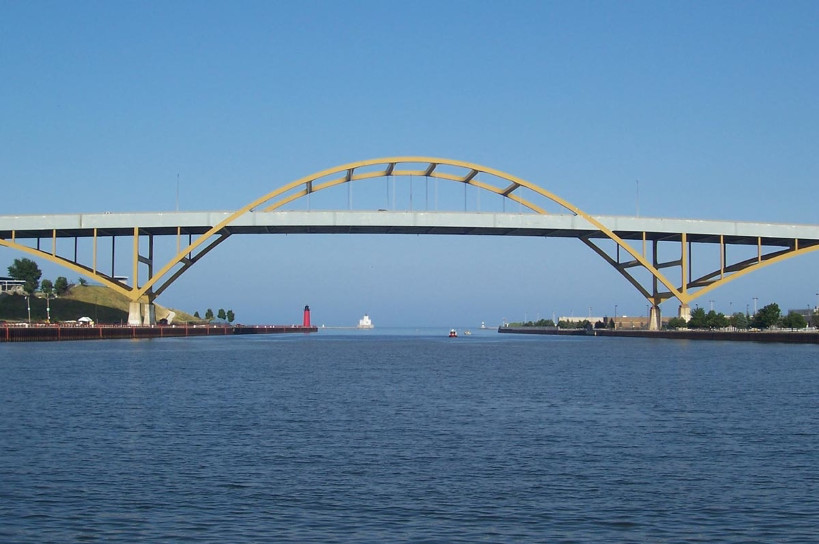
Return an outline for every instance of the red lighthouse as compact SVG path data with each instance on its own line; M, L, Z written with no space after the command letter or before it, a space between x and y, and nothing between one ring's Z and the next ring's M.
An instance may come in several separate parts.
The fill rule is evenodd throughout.
M311 327L310 313L310 309L308 305L307 304L304 308L303 321L303 327L307 328Z

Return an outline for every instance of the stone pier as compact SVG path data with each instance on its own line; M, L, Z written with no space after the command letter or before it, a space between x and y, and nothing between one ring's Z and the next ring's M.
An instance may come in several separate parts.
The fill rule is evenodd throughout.
M661 311L659 305L651 305L649 319L649 330L656 331L661 330L662 328Z
M691 316L691 310L689 304L681 304L679 307L678 316L686 321L690 320Z
M129 313L128 324L131 326L149 326L156 325L156 316L155 305L151 302L131 302L129 305Z

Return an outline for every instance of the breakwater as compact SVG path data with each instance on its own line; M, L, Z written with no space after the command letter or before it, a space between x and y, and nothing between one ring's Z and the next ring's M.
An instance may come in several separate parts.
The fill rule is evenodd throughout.
M306 327L299 325L264 325L248 326L242 325L228 326L194 325L137 326L102 325L86 326L42 325L29 326L5 325L0 328L0 342L24 342L123 339L138 339L176 337L192 337L258 334L317 333L317 327Z
M582 335L586 335L587 333L585 329L560 329L556 327L498 327L498 333L521 334L554 335L569 336Z
M595 329L587 331L582 329L558 329L554 327L500 327L497 332L516 334L569 335L581 335L615 337L675 339L698 340L712 340L758 342L795 343L819 343L819 331L815 330L736 331L712 330L663 330L659 331Z

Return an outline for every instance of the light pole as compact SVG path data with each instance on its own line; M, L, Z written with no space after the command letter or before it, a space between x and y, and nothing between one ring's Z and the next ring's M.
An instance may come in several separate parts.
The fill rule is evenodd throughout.
M714 307L714 300L709 300L710 306L710 311L712 311L713 313Z
M753 297L754 305L754 315L756 315L757 311L757 305L758 297Z
M28 295L26 295L26 299L28 315L28 323L30 326L31 322L31 315L30 300L30 296Z

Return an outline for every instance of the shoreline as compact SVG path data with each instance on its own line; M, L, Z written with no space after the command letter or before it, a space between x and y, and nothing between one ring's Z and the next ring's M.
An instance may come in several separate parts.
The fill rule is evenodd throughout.
M806 330L745 331L684 330L663 330L659 331L594 329L589 331L582 329L559 329L552 327L499 327L498 333L519 334L561 335L573 336L578 335L612 337L705 340L789 343L797 343L802 344L819 343L819 330Z
M39 325L31 326L5 325L0 328L0 343L7 342L79 341L83 340L138 339L174 337L192 337L260 334L317 333L317 327L313 326L307 327L299 325L258 325L252 326L238 325L234 326L210 325L168 325L146 326L103 325L85 326Z

